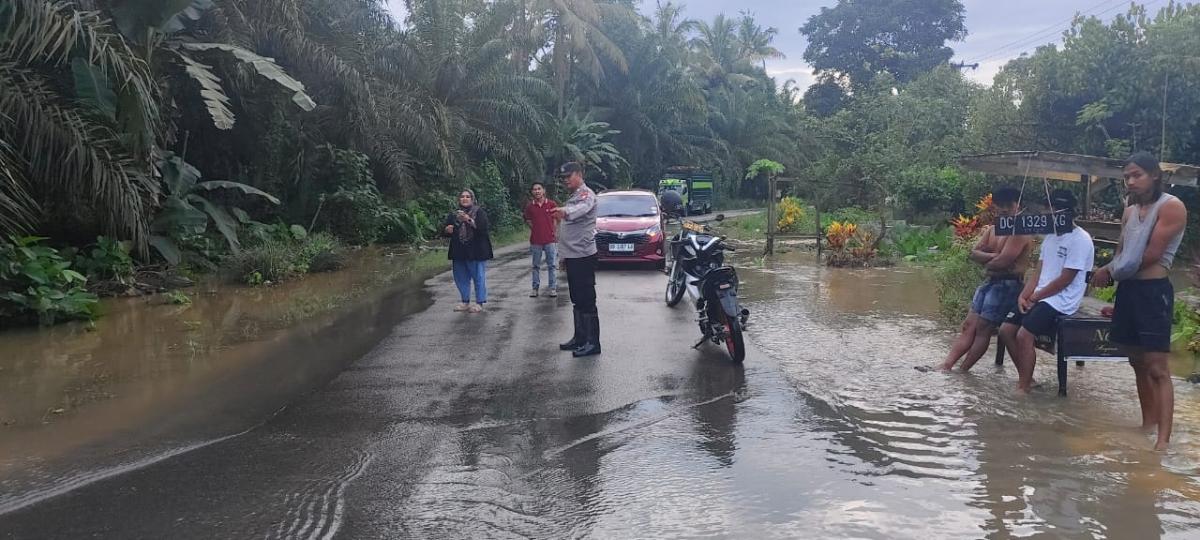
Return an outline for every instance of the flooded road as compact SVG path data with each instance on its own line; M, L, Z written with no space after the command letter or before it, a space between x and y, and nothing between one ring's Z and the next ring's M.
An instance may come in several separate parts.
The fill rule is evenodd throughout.
M929 373L913 369L940 361L954 330L935 321L937 308L931 275L922 269L834 270L815 267L807 254L790 254L741 270L752 315L750 350L744 367L731 365L715 345L691 349L698 331L685 305L669 310L661 301L663 274L638 270L609 270L598 276L605 351L598 359L576 360L554 349L570 330L567 297L528 299L525 260L498 262L490 273L491 311L478 317L449 312L455 296L446 276L430 281L431 308L390 328L382 341L325 386L293 403L258 428L0 515L0 537L11 538L697 538L1192 538L1200 531L1199 437L1200 393L1190 384L1178 382L1175 446L1166 456L1150 452L1151 441L1130 429L1139 419L1130 368L1120 364L1073 368L1071 398L1055 396L1052 363L1040 360L1037 377L1048 384L1026 399L1014 396L1015 370L982 363L970 375Z
M352 270L317 275L272 287L246 288L210 281L182 291L188 303L172 304L165 295L110 299L104 301L105 316L91 328L84 323L4 331L0 344L0 513L66 490L184 452L251 428L302 394L321 386L380 341L403 317L424 309L431 301L414 278L415 265L427 263L409 255L394 256L372 248L351 254Z

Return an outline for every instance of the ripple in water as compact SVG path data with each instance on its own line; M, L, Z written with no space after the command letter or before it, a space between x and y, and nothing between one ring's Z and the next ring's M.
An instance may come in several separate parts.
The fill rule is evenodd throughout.
M791 385L807 397L821 418L817 425L830 435L829 474L871 478L880 491L862 500L855 492L832 487L828 495L841 501L848 514L831 519L841 533L877 537L887 530L907 538L935 531L961 537L1019 537L1048 534L1058 537L1148 538L1193 536L1200 525L1200 492L1195 431L1200 414L1200 396L1189 384L1178 382L1173 450L1164 456L1147 451L1152 441L1128 428L1140 420L1131 370L1126 365L1090 364L1071 373L1072 395L1068 400L1057 398L1053 362L1041 356L1036 377L1045 385L1028 398L1014 395L1015 373L1011 366L997 370L986 355L969 376L914 369L941 361L955 329L933 322L932 309L919 298L936 296L933 281L920 272L832 270L797 264L788 272L778 264L769 275L746 272L747 289L772 291L754 299L750 309L759 314L750 330L753 341L777 361ZM937 524L925 522L907 530L897 524L927 509Z

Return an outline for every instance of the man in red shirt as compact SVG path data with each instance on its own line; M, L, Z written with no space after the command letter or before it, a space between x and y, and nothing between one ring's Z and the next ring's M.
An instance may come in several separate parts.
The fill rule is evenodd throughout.
M556 281L557 247L556 235L557 219L552 210L558 206L554 201L546 197L545 185L536 181L531 188L532 199L524 208L524 220L530 228L530 248L533 264L531 297L539 297L539 292L542 260L544 255L548 277L548 296L557 297Z

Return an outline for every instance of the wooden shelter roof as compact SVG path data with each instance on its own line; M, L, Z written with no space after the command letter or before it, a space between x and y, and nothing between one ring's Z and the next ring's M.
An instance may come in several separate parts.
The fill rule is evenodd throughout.
M1123 179L1124 160L1093 156L1041 151L1011 151L997 153L963 156L959 158L959 164L968 169L991 174L1079 182L1085 174L1094 180L1102 178ZM1164 173L1164 180L1167 184L1196 187L1200 178L1200 166L1162 162L1161 167Z

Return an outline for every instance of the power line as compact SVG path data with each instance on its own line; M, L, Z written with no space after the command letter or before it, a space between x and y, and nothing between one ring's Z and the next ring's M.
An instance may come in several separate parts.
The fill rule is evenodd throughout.
M1078 16L1088 16L1099 17L1123 7L1128 0L1106 0L1089 8L1078 12L1070 18L1003 45L991 51L975 57L967 62L980 62L1007 55L1018 50L1022 51L1029 46L1039 41L1044 40L1070 26ZM1144 7L1162 0L1160 0L1152 0L1143 4Z

